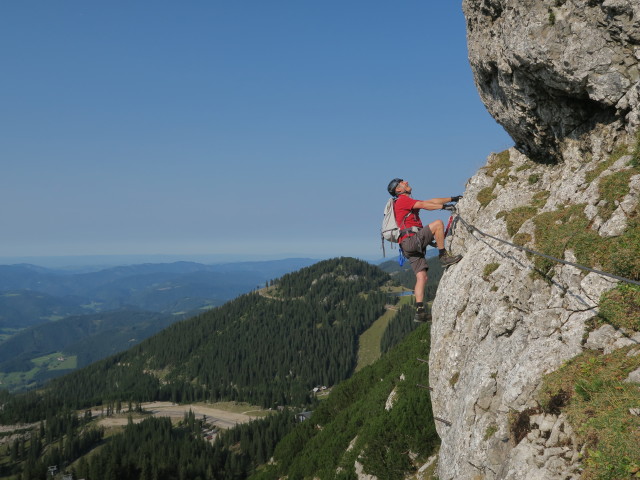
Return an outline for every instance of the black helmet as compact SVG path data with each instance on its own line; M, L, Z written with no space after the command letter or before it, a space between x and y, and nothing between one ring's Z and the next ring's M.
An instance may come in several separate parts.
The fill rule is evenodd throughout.
M397 196L396 189L399 183L403 181L403 179L398 178L394 178L388 185L387 189L390 195L394 197L396 197Z

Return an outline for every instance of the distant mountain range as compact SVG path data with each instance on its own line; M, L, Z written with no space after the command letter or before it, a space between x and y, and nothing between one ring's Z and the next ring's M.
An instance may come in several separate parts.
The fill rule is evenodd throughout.
M218 306L241 294L263 286L268 281L284 274L315 263L315 260L301 258L259 262L246 262L211 265L188 262L179 262L164 264L146 264L116 267L88 273L72 273L25 264L13 265L0 265L0 328L22 328L71 315L108 311L128 307L163 313L185 313Z
M190 262L178 262L166 264L145 264L110 268L93 272L75 273L27 264L0 266L0 386L14 390L35 386L50 378L58 376L130 347L179 320L221 305L237 296L255 289L284 274L315 263L313 259L288 259L284 260L207 265Z

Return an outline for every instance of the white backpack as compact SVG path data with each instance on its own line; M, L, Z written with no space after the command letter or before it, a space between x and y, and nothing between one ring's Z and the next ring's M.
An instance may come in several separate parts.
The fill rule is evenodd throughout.
M395 198L390 198L385 206L381 230L381 240L382 242L383 258L385 255L384 241L386 240L393 244L393 243L397 243L401 235L401 230L397 224L394 210ZM408 217L411 212L410 212L405 216L405 220Z

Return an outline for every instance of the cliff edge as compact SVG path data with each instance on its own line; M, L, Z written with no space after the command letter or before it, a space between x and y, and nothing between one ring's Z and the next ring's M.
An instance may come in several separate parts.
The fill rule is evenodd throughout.
M486 166L470 179L458 210L460 218L481 231L469 229L459 220L449 248L465 257L445 272L434 303L430 363L433 415L452 423L436 422L441 444L438 468L439 479L538 479L629 478L640 471L640 386L640 291L637 286L534 255L491 238L485 234L558 258L615 274L637 282L640 278L640 140L636 138L639 114L640 3L622 0L589 1L465 0L463 4L468 26L469 57L481 97L490 112L514 139L516 147L490 156Z

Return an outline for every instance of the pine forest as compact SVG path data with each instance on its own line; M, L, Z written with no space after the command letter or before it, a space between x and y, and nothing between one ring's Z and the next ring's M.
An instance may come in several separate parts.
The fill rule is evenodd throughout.
M36 479L60 473L49 469L56 465L75 478L95 479L244 479L252 475L272 478L291 469L291 478L306 478L312 466L323 459L305 460L313 443L321 441L311 425L329 425L343 414L354 418L347 429L331 437L340 445L322 447L321 457L351 441L359 429L386 429L390 426L365 421L362 412L379 415L380 399L389 395L388 388L406 389L409 382L398 383L399 369L406 362L415 364L415 355L428 355L428 339L414 340L411 347L401 348L407 335L428 334L428 328L411 334L418 325L412 321L413 310L407 302L387 292L394 282L388 273L365 262L349 258L327 260L269 282L267 286L193 318L178 322L130 349L49 382L44 388L15 395L0 390L1 423L26 425L0 446L0 474L1 478ZM176 424L166 418L148 417L141 404L154 401L208 404L219 401L244 402L273 411L268 416L218 432L211 441L201 434L211 427L191 412ZM396 439L390 430L382 437L400 447L428 454L435 444L428 392L410 391L393 415L423 415L420 422L405 419L401 425L410 429ZM355 374L360 336L395 303L397 311L379 340L383 359ZM108 433L95 420L96 407L102 415L129 415L129 421L118 434ZM375 457L375 448L368 446L361 453L367 470L378 471L388 460ZM411 471L411 461L393 453L394 471ZM405 371L426 384L427 367L413 365ZM334 389L327 399L319 402L313 390ZM302 411L313 420L300 423ZM277 463L266 469L264 464L277 457ZM341 414L364 400L365 405Z

